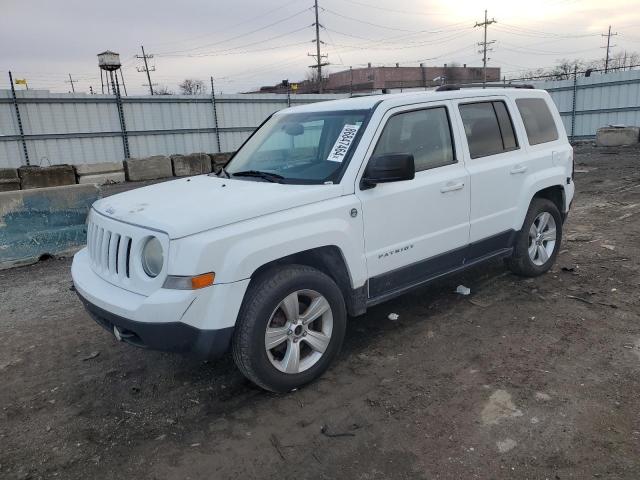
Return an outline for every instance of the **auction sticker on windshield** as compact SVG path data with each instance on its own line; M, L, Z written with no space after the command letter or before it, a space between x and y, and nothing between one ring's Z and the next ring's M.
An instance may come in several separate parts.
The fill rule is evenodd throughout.
M350 125L348 124L344 126L331 150L327 160L335 162L342 162L350 146L353 141L360 126L358 125Z

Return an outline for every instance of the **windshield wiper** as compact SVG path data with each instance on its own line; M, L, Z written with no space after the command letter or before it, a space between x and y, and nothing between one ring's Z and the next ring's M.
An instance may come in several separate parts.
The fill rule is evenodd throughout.
M261 178L270 182L275 183L280 183L286 178L278 174L263 171L253 170L249 170L245 171L241 171L230 174L235 177L237 176L242 177L242 176L247 177L254 177Z

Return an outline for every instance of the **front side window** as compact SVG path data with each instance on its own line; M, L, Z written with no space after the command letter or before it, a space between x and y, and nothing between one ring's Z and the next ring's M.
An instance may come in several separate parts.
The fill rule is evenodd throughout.
M445 106L396 114L389 119L377 143L373 156L378 156L388 154L406 153L414 156L415 167L416 171L420 171L455 163L455 158L448 115Z
M545 100L540 98L522 98L515 101L522 118L530 145L534 145L554 141L558 139L558 132L553 117Z
M229 174L240 179L267 179L289 183L323 183L329 181L338 181L359 141L368 110L359 111L340 111L276 114L260 127L235 155L227 168ZM266 174L260 177L257 173Z
M505 103L501 101L491 101L460 105L459 108L463 123L471 157L473 159L501 153L517 149L518 145L511 120Z

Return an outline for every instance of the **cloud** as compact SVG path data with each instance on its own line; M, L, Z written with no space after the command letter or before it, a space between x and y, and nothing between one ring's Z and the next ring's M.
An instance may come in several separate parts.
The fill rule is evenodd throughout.
M283 79L301 80L314 60L306 54L314 52L312 0L238 0L234 2L187 0L181 2L120 0L106 2L71 0L35 0L29 1L5 0L0 28L0 42L3 46L2 66L17 76L28 78L31 87L65 91L71 87L66 81L71 73L79 90L99 89L100 82L96 54L106 49L120 52L129 93L146 93L146 75L136 70L142 63L135 56L143 43L148 53L154 54L152 78L154 82L174 89L183 78L190 77L206 80L213 75L219 90L230 93L278 82ZM481 38L481 29L472 26L482 18L483 12L475 0L446 1L442 0L320 0L323 48L332 65L326 69L332 71L368 64L417 64L420 59L429 65L456 62L479 65L481 61L476 44ZM640 23L640 14L633 0L611 0L605 5L598 1L546 0L532 10L530 2L486 0L491 13L499 22L490 27L490 39L497 39L490 64L514 72L521 69L552 65L559 58L596 58L603 55L601 35L611 22L620 35L616 38L617 49L640 50L640 38L632 36ZM0 79L0 88L7 88L8 82L5 72Z

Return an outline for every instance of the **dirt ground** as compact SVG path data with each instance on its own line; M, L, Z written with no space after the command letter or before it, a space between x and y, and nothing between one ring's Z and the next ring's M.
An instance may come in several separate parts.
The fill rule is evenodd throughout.
M276 478L281 479L474 479L640 478L640 149L597 149L587 146L577 148L576 197L557 264L548 275L526 281L507 272L500 263L483 266L377 307L350 322L345 345L338 362L320 381L288 395L271 395L253 387L237 372L230 357L206 364L189 357L143 350L119 343L89 319L70 287L70 259L50 260L32 266L0 272L0 478L122 479ZM472 288L469 297L453 293L460 283ZM396 322L386 318L391 311L400 315Z

